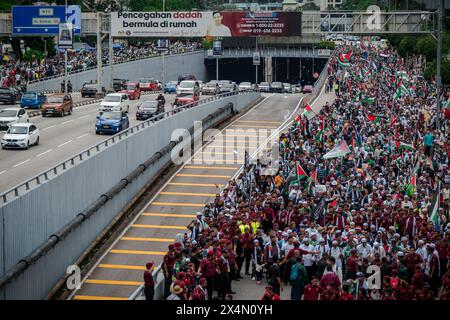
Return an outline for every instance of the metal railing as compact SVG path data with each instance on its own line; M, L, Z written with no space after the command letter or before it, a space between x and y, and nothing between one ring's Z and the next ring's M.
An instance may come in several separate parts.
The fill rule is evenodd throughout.
M94 154L125 138L154 124L156 121L173 116L175 114L207 103L213 101L247 92L251 92L253 90L247 90L245 91L238 91L216 95L188 104L177 107L153 117L126 129L96 144L65 160L25 181L14 187L0 194L0 206L30 190L34 187L46 182L62 173L69 168L74 166L90 157Z
M331 55L319 54L324 52L319 49L308 47L289 47L265 47L257 49L262 57L290 57L297 58L295 57L306 58L327 58ZM222 50L222 55L218 58L224 58L253 57L254 51L255 53L255 48L245 47L247 48L227 48ZM206 51L205 53L205 57L208 58Z
M161 56L160 52L159 54L155 54L150 56L140 57L138 57L122 61L115 63L113 63L113 67L115 65L119 65L125 63L137 61L159 57ZM34 79L27 82L27 84L32 84L40 82L64 77L64 72L54 75L37 79ZM70 75L77 74L83 72L85 72L97 69L97 65L93 66L92 66L82 69L73 70L67 73ZM196 49L194 50L190 50L185 52L173 53L169 54L169 56L181 54L191 53L199 51L201 51L204 49ZM109 61L108 63L102 64L102 67L106 67L109 66Z

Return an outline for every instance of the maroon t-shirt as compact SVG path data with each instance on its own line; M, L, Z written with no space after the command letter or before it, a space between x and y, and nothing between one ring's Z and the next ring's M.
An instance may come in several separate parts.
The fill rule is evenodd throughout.
M216 267L215 262L212 262L207 259L203 259L205 260L202 260L200 267L202 271L202 276L207 278L214 277L216 273Z

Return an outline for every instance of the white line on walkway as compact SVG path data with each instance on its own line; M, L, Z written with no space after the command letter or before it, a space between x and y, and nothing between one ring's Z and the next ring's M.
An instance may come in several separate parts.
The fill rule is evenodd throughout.
M52 125L48 127L42 129L42 131L55 127L56 127L56 125Z
M75 139L79 139L84 137L88 135L88 133L86 133L84 134L79 136Z
M62 124L64 124L74 121L73 118L72 120L68 120L61 123Z
M52 149L50 149L37 155L35 156L37 157L41 157L43 155L52 151Z
M4 170L0 172L0 175L8 171L6 170Z
M63 146L71 142L72 142L72 140L68 140L70 141L67 141L57 146L58 148Z
M29 159L26 160L13 166L14 168L19 166L31 160Z

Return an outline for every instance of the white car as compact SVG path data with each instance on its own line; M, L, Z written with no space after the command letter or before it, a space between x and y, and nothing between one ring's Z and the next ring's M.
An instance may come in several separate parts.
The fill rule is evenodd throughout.
M0 131L7 131L10 125L14 124L15 123L26 123L30 120L29 119L28 115L25 109L16 107L12 107L10 108L1 109L0 112Z
M254 86L249 82L241 82L238 87L240 91L241 90L250 90L254 88Z
M39 130L34 123L16 123L12 124L2 138L1 143L2 149L11 148L29 149L31 145L39 145Z
M177 95L186 93L193 94L195 93L193 92L200 92L200 86L198 81L194 80L182 80L177 87L176 91Z
M127 94L123 93L112 93L107 95L106 95L102 101L101 101L99 110L100 112L109 111L129 111L129 98Z

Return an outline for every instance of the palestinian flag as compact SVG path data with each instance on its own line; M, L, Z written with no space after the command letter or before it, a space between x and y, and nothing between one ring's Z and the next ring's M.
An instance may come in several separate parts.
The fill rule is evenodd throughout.
M390 127L394 126L394 125L397 121L398 120L398 116L396 116L391 120L390 125Z
M365 104L372 105L375 103L375 98L373 97L367 96L361 101L364 102Z
M401 142L397 142L399 143L397 147L397 148L402 149L410 150L411 151L415 151L414 145Z
M364 69L362 70L363 72L363 76L366 77L370 77L371 73L372 72L368 69Z
M313 118L315 115L315 114L310 105L308 104L307 104L304 109L303 113L301 115L305 117L309 120Z
M380 117L373 115L367 115L367 117L372 123L376 123L379 122L380 118Z
M323 135L325 127L325 121L323 117L322 116L320 127L319 125L319 129L316 136L316 140L318 141L322 141L323 139Z
M307 173L304 170L298 162L297 165L297 177L299 181L300 179L308 177Z
M411 178L407 188L406 190L406 194L410 197L414 194L416 186L416 174L414 174Z
M401 79L406 79L408 78L407 73L406 71L402 70L401 71L397 71L396 74L397 77Z
M326 159L337 158L342 157L351 152L345 140L343 140L338 144L330 151L323 156L322 159Z
M348 63L350 60L352 53L352 51L350 51L346 53L345 54L341 52L339 55L339 61L343 63Z
M294 120L294 124L295 126L299 126L301 122L301 117L302 116L298 115L297 116Z
M438 212L439 212L440 200L440 183L439 181L438 187L435 193L434 193L432 202L433 204L433 209L429 218L430 221L434 223L433 224L435 228L435 230L439 230L440 228Z
M309 177L308 177L306 190L307 190L309 193L311 189L311 185L314 181L315 184L317 181L317 175L318 169L316 168L310 175Z
M350 63L348 62L343 62L339 60L338 61L341 68L346 68L350 67Z
M335 199L328 204L329 207L333 207L336 206L338 201L337 202L338 198Z
M396 100L400 98L404 95L410 95L410 91L402 84L400 84L394 97L394 100Z

